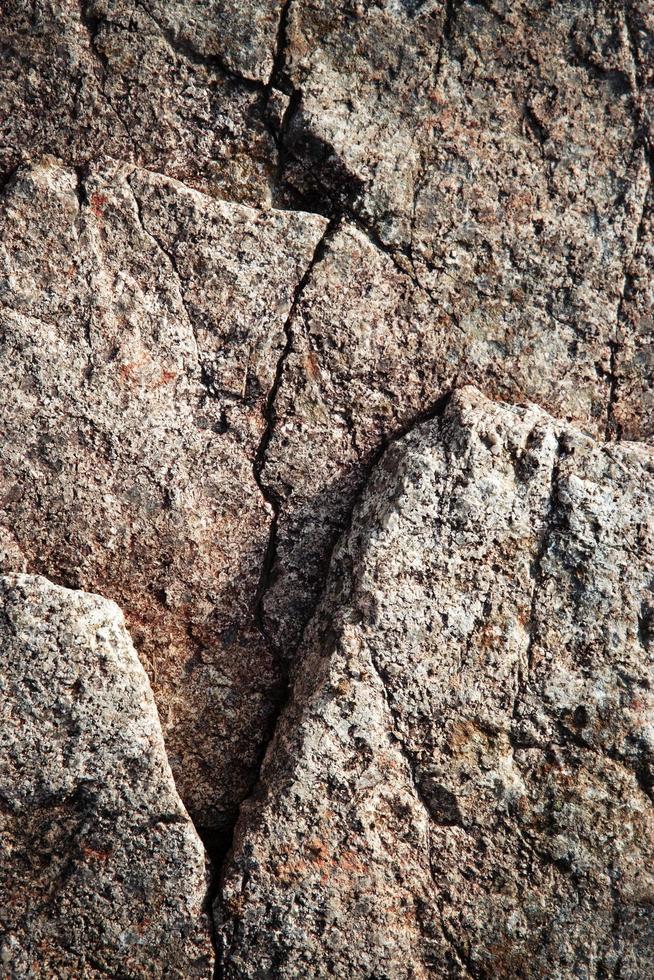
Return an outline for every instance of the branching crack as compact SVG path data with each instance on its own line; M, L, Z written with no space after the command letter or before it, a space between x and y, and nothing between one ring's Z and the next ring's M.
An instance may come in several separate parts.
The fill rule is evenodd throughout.
M97 43L97 34L102 21L99 17L91 14L88 8L88 0L79 0L80 21L87 33L89 44L89 49L96 62L99 69L98 79L104 99L123 128L128 139L133 146L134 142L130 129L121 112L107 92L107 82L110 72L110 67L106 57Z
M435 75L436 81L440 77L446 45L453 35L454 25L457 9L457 0L446 0L445 9L445 14L441 36L440 44L436 60Z
M267 86L268 93L275 87L285 90L288 83L285 77L286 56L286 52L288 45L288 21L292 0L285 0L278 22L275 50L273 60L273 64Z
M174 249L166 247L162 241L150 231L145 225L141 202L132 184L132 178L136 171L132 171L127 177L126 181L132 196L139 225L146 236L154 245L167 261L177 281L180 300L195 343L197 360L200 373L200 379L208 394L212 396L211 380L207 378L207 373L202 364L201 353L193 317L185 301L184 294L183 280L177 264Z
M266 84L258 79L245 75L226 63L222 57L215 53L208 55L201 52L190 42L180 37L170 28L161 22L143 0L137 0L138 5L145 14L152 20L172 53L194 64L199 65L213 72L218 72L226 78L250 91L261 93L266 91Z

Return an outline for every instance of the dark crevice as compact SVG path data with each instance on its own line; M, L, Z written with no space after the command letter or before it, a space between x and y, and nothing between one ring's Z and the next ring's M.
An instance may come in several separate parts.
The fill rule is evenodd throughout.
M124 130L128 139L133 147L134 143L129 127L122 114L106 91L107 80L110 74L110 67L105 54L98 45L97 40L98 33L102 25L102 19L89 11L88 0L78 0L80 16L80 21L87 33L90 51L98 68L97 78L103 97Z
M12 188L18 173L21 168L21 163L18 164L0 176L0 195L3 195Z
M76 184L75 191L78 203L79 212L81 212L82 208L88 205L89 201L86 189L87 169L85 166L80 165L76 165L73 167L76 177Z
M266 87L268 94L276 87L287 94L293 94L293 89L285 76L286 60L286 52L288 45L288 21L292 0L285 0L279 19L277 28L276 43L271 73Z
M574 64L579 68L585 71L590 78L609 87L614 97L618 98L628 95L631 90L631 81L627 72L621 69L605 68L599 60L595 61L579 42L577 35L578 20L573 23L569 39L571 53L574 59Z
M74 170L76 178L75 190L78 207L78 212L75 224L78 235L84 230L83 210L89 206L89 199L86 186L87 175L87 166L75 165ZM88 358L88 365L85 371L85 377L88 384L92 382L96 366L95 362L92 332L92 298L85 310L83 327L84 339L89 351ZM92 273L88 270L85 275L90 298L94 296L94 285L92 281Z
M447 42L451 40L453 36L456 15L458 11L458 7L463 6L464 0L446 0L445 9L445 13L439 48L436 61L435 76L437 80L442 72L443 59Z
M220 980L223 974L213 907L219 895L220 885L220 875L223 864L231 846L233 832L219 830L212 827L205 827L196 825L195 828L204 846L209 863L209 882L203 907L203 911L208 918L214 957L213 980Z
M287 344L278 361L276 378L268 398L266 429L261 440L255 463L255 478L264 497L273 509L274 514L267 551L257 593L255 614L259 629L277 654L281 653L272 639L265 623L263 604L274 570L276 555L276 537L281 501L271 488L267 487L262 478L267 449L274 429L276 397L283 377L284 365L293 345L292 321L303 291L315 267L322 259L338 225L330 223L316 249L312 260L296 290L294 299L286 324ZM454 391L454 387L441 396L430 406L417 414L391 436L384 436L378 449L364 468L361 487L351 503L346 518L342 521L338 532L334 534L328 554L323 563L323 573L320 578L322 592L337 544L342 535L348 535L359 502L366 488L370 475L390 446L420 424L443 415ZM290 678L287 671L285 682L278 692L267 736L262 742L256 776L253 780L251 793L241 802L238 813L230 831L221 835L219 848L214 849L213 857L215 878L214 903L220 903L220 880L223 866L233 846L233 835L243 808L257 790L261 777L261 769L265 755L274 738L280 719L292 696ZM287 662L301 645L304 634L311 620L310 615L303 627L299 640L292 651L283 651L283 660ZM222 964L217 964L215 980L222 976ZM320 601L320 594L313 605L314 611ZM405 753L405 748L398 738L401 752ZM419 797L424 807L426 801Z
M279 656L281 652L277 648L266 625L263 603L270 583L276 559L278 522L282 504L282 500L271 486L266 483L263 476L269 444L273 434L276 418L276 401L283 377L285 365L294 343L293 324L301 298L315 268L325 256L328 246L338 227L338 221L330 221L325 230L302 277L296 287L288 314L284 326L285 343L277 362L275 376L268 395L264 412L264 429L253 462L253 475L261 494L272 510L272 517L268 543L254 602L255 618L258 627L273 651Z
M538 118L529 102L525 102L523 110L526 125L535 138L539 145L542 159L546 159L545 146L549 138L549 132L543 124Z
M654 803L654 772L651 761L651 753L644 742L632 741L635 752L635 757L626 755L615 748L608 746L595 746L584 738L582 733L576 732L560 720L554 720L563 744L571 744L578 748L609 760L622 768L634 778L640 790L650 803Z
M273 433L276 417L276 400L283 378L285 363L293 348L293 322L303 293L317 264L321 263L336 228L335 224L330 223L321 237L302 277L296 286L290 308L284 326L285 343L277 362L275 376L268 395L264 412L265 425L253 463L253 475L263 498L272 510L269 536L254 602L254 621L272 653L284 664L284 659L266 624L263 605L272 577L276 560L277 528L282 502L272 487L268 486L263 478L268 447ZM229 830L219 831L213 829L197 828L212 864L212 874L208 906L211 911L220 898L220 882L223 866L233 844L233 837L244 800ZM268 692L272 703L270 722L262 739L254 777L251 783L251 792L255 791L260 779L261 768L268 747L273 738L280 716L290 697L288 673L284 669L282 681L276 692ZM212 912L213 945L217 955L213 980L220 980L224 973L215 930L215 918Z
M609 342L608 392L605 431L605 441L613 439L619 441L622 437L622 426L613 417L618 394L619 382L619 371L618 358L622 346L621 335L621 326L625 319L625 306L635 291L635 277L633 269L644 235L646 222L649 215L648 201L654 182L654 155L643 100L644 79L638 46L635 38L636 28L632 21L633 11L628 4L624 11L624 25L631 59L633 66L633 78L629 78L629 89L631 94L636 135L634 154L640 148L644 153L649 173L648 187L645 192L633 250L625 263L623 281L618 303L614 336Z
M622 324L626 321L625 307L636 292L636 277L634 268L645 233L646 224L649 217L650 194L654 183L654 161L647 137L641 133L641 146L649 169L649 180L644 196L633 249L626 260L622 285L617 306L614 336L608 341L609 353L608 383L609 387L607 402L605 430L605 441L620 440L622 436L622 427L613 417L618 394L619 382L619 370L618 359L622 344L621 334Z

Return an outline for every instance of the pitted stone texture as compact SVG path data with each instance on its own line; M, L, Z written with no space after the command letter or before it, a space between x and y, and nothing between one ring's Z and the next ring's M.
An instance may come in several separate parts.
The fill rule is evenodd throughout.
M405 247L440 270L484 263L487 285L497 276L497 265L511 265L506 246L512 239L518 247L511 276L529 271L527 248L537 251L532 260L545 260L556 241L557 259L565 259L570 236L590 240L613 236L615 215L609 204L624 193L624 181L632 176L637 129L632 81L635 65L627 10L607 2L568 0L553 5L545 0L409 3L397 0L374 4L292 0L289 9L284 71L299 97L288 127L288 179L305 194L344 199L374 225L386 244ZM651 50L642 44L643 62L651 66Z
M203 847L176 792L149 683L128 636L120 609L100 596L67 590L39 577L20 575L0 577L0 645L3 651L0 678L0 835L3 857L0 867L0 968L4 978L44 977L211 978L213 957L206 906L207 882Z
M277 18L274 4L236 5L146 1L138 4L111 0L9 0L3 7L3 34L0 45L0 176L22 162L50 153L75 166L106 155L126 160L186 181L223 198L261 205L271 201L270 181L276 167L276 148L264 119L265 94L262 84L248 79L267 79L274 55ZM249 43L242 43L246 23Z
M539 319L516 297L505 319L501 309L481 326L473 312L474 290L469 296L470 317L458 322L447 303L438 303L355 228L346 223L331 237L304 290L291 325L292 340L275 405L275 422L261 478L281 501L275 576L264 603L271 631L292 651L322 588L326 563L336 534L341 530L376 454L457 383L474 382L487 392L508 400L531 399L558 416L577 422L584 430L604 437L611 394L610 367L621 278L615 297L596 293L593 300L611 313L584 337L572 325L553 316ZM636 361L632 391L620 387L621 411L631 410L638 419L646 408L647 374ZM649 316L644 302L640 335L646 347ZM579 292L589 294L588 283Z
M527 399L597 437L651 438L651 204L649 147L644 128L647 81L654 70L646 15L630 5L525 0L519 3L329 4L319 1L289 5L284 70L296 93L285 126L284 176L320 210L358 214L367 233L344 221L306 288L293 325L294 344L283 376L263 478L281 501L276 575L265 601L270 630L291 651L319 595L330 550L376 453L456 384L475 383L489 394L511 401Z
M0 463L4 567L42 573L60 582L99 592L119 602L154 688L177 785L195 820L212 827L230 823L256 767L277 694L278 667L253 617L259 581L273 516L256 483L253 466L266 426L265 407L285 341L285 322L298 286L326 225L321 217L227 205L148 172L119 168L92 171L80 184L74 172L47 163L19 173L0 204L0 293L3 447Z
M249 0L236 4L216 3L208 4L200 0L144 0L143 7L162 28L173 44L202 59L220 59L230 71L246 79L266 83L271 76L277 51L277 38L284 0ZM116 4L102 0L96 0L96 6L104 15L112 12Z
M652 439L654 432L654 193L650 187L638 234L638 238L633 256L625 270L615 341L613 368L613 397L608 420L608 430L611 435L626 439Z
M444 412L394 444L377 466L333 559L327 592L305 636L293 697L266 757L259 792L243 809L217 909L224 976L396 978L452 977L649 977L654 951L654 803L652 572L654 557L654 451L643 446L597 443L535 407L513 407L489 401L469 387L453 395Z

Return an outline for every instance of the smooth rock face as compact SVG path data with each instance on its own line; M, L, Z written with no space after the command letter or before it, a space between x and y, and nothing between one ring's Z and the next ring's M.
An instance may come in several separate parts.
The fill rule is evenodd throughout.
M267 755L259 790L243 808L217 909L224 977L318 977L415 978L433 976L518 977L648 977L654 957L654 733L653 674L654 452L640 445L596 443L535 407L509 407L465 387L451 398L444 412L393 445L378 465L332 562L327 591L304 639L293 697Z
M175 788L149 683L128 636L120 609L98 596L67 590L39 577L16 575L0 577L0 644L3 652L0 691L0 960L3 977L38 977L211 978L213 957L206 906L207 878L203 848Z
M91 171L85 178L47 161L17 174L0 205L0 410L3 421L3 449L0 460L0 562L6 570L28 570L112 598L120 604L155 691L172 766L183 799L198 823L216 828L230 822L252 779L268 731L279 683L278 664L256 622L257 591L271 531L272 511L257 484L255 463L266 428L266 404L285 342L285 323L298 285L322 236L325 220L311 215L251 209L212 200L177 183L119 165Z

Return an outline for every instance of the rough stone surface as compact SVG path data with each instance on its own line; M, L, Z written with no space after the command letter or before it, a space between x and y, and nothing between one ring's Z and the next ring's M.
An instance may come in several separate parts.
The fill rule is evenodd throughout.
M250 209L217 201L148 172L117 166L93 170L81 179L71 170L47 162L18 172L0 204L0 410L3 421L3 449L0 459L0 546L4 537L4 568L38 572L65 584L99 592L120 604L153 685L175 776L183 799L198 822L209 827L229 824L256 768L278 691L278 666L256 622L257 591L271 530L272 510L257 484L256 459L267 428L266 408L285 338L285 323L298 285L320 240L325 220L312 215Z
M206 904L207 878L203 848L175 788L149 683L132 645L119 608L98 596L68 590L37 577L19 575L0 577L0 644L3 652L0 691L0 959L2 977L38 977L211 978L213 958Z
M266 95L263 84L272 69L280 4L261 2L230 5L152 0L136 3L117 0L10 0L3 7L0 72L0 174L10 172L19 163L48 152L75 166L106 154L185 180L220 197L256 204L269 202L277 152L265 115Z
M632 458L623 440L651 441L654 423L652 320L654 261L654 17L650 0L247 0L234 4L181 0L5 0L0 35L0 480L0 570L26 570L118 601L151 682L177 787L215 857L229 839L239 805L254 783L306 626L323 591L331 554L374 465L390 443L440 411L449 392L469 384L506 403L533 402L555 419L556 438L608 440L609 449L584 450L584 459ZM380 869L380 896L363 954L355 929L335 941L335 971L366 971L374 946L379 975L441 971L498 972L499 953L472 931L480 961L467 960L467 910L439 892L419 846L388 831L408 870L391 890L392 865ZM417 805L404 783L413 750L395 744L395 770L380 765L379 805L390 820ZM521 777L535 808L554 777L524 764ZM254 939L250 961L238 936L225 941L246 972L270 961ZM324 941L293 966L299 973L332 969ZM588 954L602 977L615 969L605 948ZM542 894L550 905L561 868L553 862ZM387 756L388 720L380 720L375 752ZM295 912L281 913L273 934L295 930ZM536 934L516 896L516 930ZM515 444L521 445L522 415L508 410ZM404 602L401 588L388 579L389 602ZM471 913L481 931L495 912ZM573 615L576 584L560 607ZM472 583L462 607L481 602ZM625 954L618 970L637 972ZM367 765L363 746L351 766ZM610 878L617 909L620 880ZM573 464L563 453L555 471Z
M472 382L509 402L527 398L597 437L651 438L651 159L647 101L652 71L651 24L630 5L529 0L521 3L379 4L290 3L283 74L293 91L284 127L283 178L313 207L337 218L339 225L304 291L291 327L293 343L285 366L263 478L281 501L275 579L265 603L270 631L291 651L319 595L330 548L379 449L432 407L452 385Z
M217 909L225 977L601 977L648 978L654 956L654 750L652 565L654 557L654 450L626 443L602 445L534 407L508 407L465 387L451 398L444 412L393 445L375 471L332 562L327 591L305 637L293 697L267 755L258 792L243 808Z

